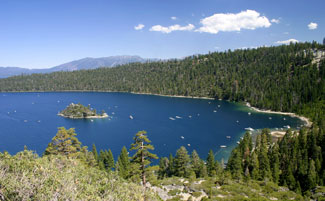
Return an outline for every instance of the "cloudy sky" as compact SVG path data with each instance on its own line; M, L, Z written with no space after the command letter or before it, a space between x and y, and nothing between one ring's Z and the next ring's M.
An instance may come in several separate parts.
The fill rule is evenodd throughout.
M145 58L180 58L191 55L231 49L246 48L252 48L262 46L273 46L293 42L316 41L321 42L325 36L325 0L319 0L180 0L29 0L0 0L0 66L14 66L30 68L46 68L85 57L101 57L119 55L138 55Z

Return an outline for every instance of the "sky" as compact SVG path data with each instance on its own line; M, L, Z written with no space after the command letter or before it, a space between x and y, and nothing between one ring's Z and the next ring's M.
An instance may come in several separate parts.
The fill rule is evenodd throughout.
M146 58L158 58L162 59L177 58L198 54L244 48L254 48L262 46L274 46L294 42L315 41L322 43L325 33L325 0L319 0L27 0L0 0L0 66L14 66L28 68L48 68L71 61L87 57L103 57L121 55L136 55Z

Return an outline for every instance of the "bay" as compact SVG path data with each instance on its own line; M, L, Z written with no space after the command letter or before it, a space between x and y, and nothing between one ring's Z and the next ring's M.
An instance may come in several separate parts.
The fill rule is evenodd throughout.
M182 98L167 97L150 95L142 95L126 93L90 92L53 92L31 93L0 93L0 152L7 151L12 154L22 151L25 145L30 149L41 155L51 140L57 132L57 127L75 128L79 140L91 150L92 143L96 145L97 149L111 149L116 159L123 146L129 147L135 134L141 130L146 130L155 148L154 152L159 156L168 156L171 152L173 155L180 146L185 146L190 153L194 148L202 158L206 157L210 148L214 151L218 160L222 158L227 159L232 149L248 127L256 129L269 128L282 128L288 124L293 128L299 127L303 123L300 119L284 115L259 113L252 111L247 107L240 104L217 100ZM110 117L105 119L69 119L56 115L72 102L85 105L89 104L99 112L104 109ZM220 148L221 144L228 148Z

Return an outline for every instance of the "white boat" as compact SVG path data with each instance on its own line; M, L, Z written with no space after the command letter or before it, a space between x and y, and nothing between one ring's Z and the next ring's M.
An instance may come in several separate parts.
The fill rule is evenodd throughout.
M248 111L248 115L251 115L250 111L249 113Z
M222 106L218 105L219 108Z
M190 116L189 114L189 118L192 118L191 114Z
M175 118L171 117L168 118L171 120L175 120Z
M226 148L228 146L224 145L220 145L220 148Z
M288 125L284 126L284 127L288 129L292 128Z
M39 123L42 121L40 120L36 121Z
M116 113L112 112L112 116L113 115Z
M272 120L272 117L269 117L270 120Z
M230 136L226 136L227 139L230 139L232 137Z
M250 127L246 128L245 129L245 130L250 131L254 131L254 129Z
M240 144L239 140L238 142L237 140L237 144Z
M174 116L178 119L181 119L183 117L178 116Z
M131 120L134 119L132 115L129 116L129 117Z
M187 144L187 146L192 146L189 144Z
M24 120L24 122L29 122L26 120Z
M286 120L286 118L283 118L283 120Z
M184 139L184 136L181 136L181 139Z
M215 113L218 111L214 110L212 111Z
M92 119L89 121L93 122L95 120Z
M239 123L239 120L235 121L238 123Z

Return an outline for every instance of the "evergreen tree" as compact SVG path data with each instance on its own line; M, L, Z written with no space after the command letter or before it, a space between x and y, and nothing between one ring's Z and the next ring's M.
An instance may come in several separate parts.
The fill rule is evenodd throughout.
M186 149L184 146L181 146L180 149L177 150L174 160L175 175L181 177L189 177L189 174L191 170L190 163L190 158Z
M272 148L273 149L268 149L270 150L270 154L269 154L271 157L270 162L271 160L271 166L272 178L274 183L278 183L279 181L280 169L279 152L279 148L277 143L276 142Z
M114 167L115 162L114 164L114 158L111 150L110 148L106 154L107 160L107 168L108 170L112 170L115 166Z
M96 161L98 161L98 154L97 149L94 143L92 146L92 152Z
M202 167L201 160L197 152L195 151L197 150L193 150L191 156L191 162L193 171L195 172L196 178L198 178L203 176L202 173Z
M77 133L76 135L74 128L71 128L67 130L63 127L59 127L56 136L52 138L52 140L49 144L44 153L44 155L56 154L60 154L65 155L69 157L73 156L78 152L81 150L81 144L77 138L76 137Z
M172 154L170 154L169 157L169 163L167 173L169 177L173 176L175 173L174 162L174 158Z
M130 164L129 155L127 150L125 146L123 146L123 147L117 161L116 168L118 172L118 173L121 177L126 179L127 178L129 177L130 169Z
M168 173L169 161L167 157L164 157L160 159L159 163L158 178L158 179L162 179L166 177Z
M216 170L215 163L214 154L212 150L210 150L208 154L206 163L208 175L211 176L215 176L216 174Z
M133 155L132 160L132 162L135 163L139 164L140 169L141 173L142 184L145 186L146 182L146 174L145 176L147 166L150 164L152 159L158 159L157 155L150 153L149 150L154 150L154 149L153 145L149 144L152 142L148 139L146 131L140 131L135 135L134 139L133 137L134 142L131 146L130 150L132 151L134 150L137 152Z
M315 166L315 164L314 160L310 160L308 174L307 178L308 182L308 187L309 189L307 190L314 189L316 187L317 183L317 174Z
M241 179L243 170L242 169L242 160L240 150L239 152L238 148L234 148L236 149L233 149L229 158L227 166L227 169L230 170L231 173L233 177L234 178L238 180Z

